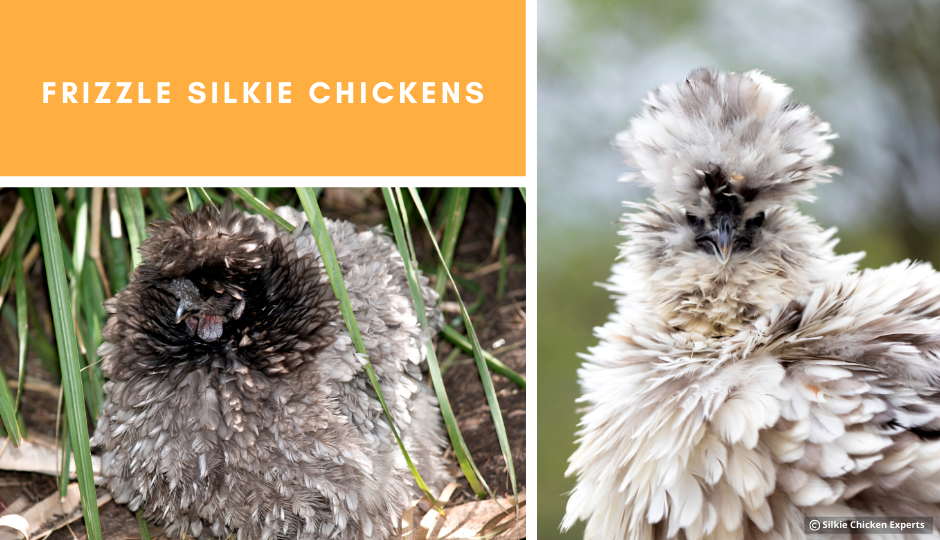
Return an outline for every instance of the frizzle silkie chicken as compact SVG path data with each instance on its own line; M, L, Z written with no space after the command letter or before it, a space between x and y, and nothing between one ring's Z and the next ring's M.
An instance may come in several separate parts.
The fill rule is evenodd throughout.
M141 247L143 259L128 287L105 305L111 316L103 331L102 370L111 379L106 385L107 399L92 443L103 447L102 481L118 501L162 524L170 537L236 537L240 539L384 539L397 530L405 503L420 496L347 331L305 214L284 206L276 212L297 227L292 235L261 216L251 216L226 207L219 211L204 206L192 214L150 224L150 237ZM363 340L395 423L419 471L432 489L439 490L449 479L444 467L442 425L436 399L420 373L430 335L418 325L400 254L380 229L357 233L352 223L326 220ZM438 331L444 322L425 277L420 278L432 327Z
M927 516L940 523L940 278L929 265L904 262L876 270L854 271L861 254L834 255L833 230L825 231L799 212L794 202L812 199L807 191L836 171L823 163L831 154L830 128L803 105L787 101L790 89L759 72L731 73L697 70L684 82L661 87L650 94L644 110L614 142L634 172L629 178L652 188L655 199L625 215L623 261L614 266L609 288L616 295L617 310L597 332L601 344L591 349L579 373L585 410L567 475L578 475L562 526L568 529L578 518L587 520L586 539L804 539L804 516Z

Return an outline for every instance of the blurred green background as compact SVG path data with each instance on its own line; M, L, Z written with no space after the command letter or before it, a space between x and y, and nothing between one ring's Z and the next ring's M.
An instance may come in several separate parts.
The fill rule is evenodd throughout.
M606 280L617 253L620 200L645 200L645 190L615 181L625 170L609 143L638 111L647 92L660 84L681 81L694 67L705 66L734 71L759 69L794 89L793 99L807 103L840 134L831 163L843 168L845 173L815 190L819 200L802 208L825 226L839 226L840 252L866 250L862 266L875 267L908 258L940 262L940 1L817 0L685 0L666 2L651 0L539 0L538 31L539 342L538 539L581 537L584 523L563 536L558 529L572 481L563 476L576 431L577 353L596 343L591 330L604 322L613 305L606 292L593 284Z

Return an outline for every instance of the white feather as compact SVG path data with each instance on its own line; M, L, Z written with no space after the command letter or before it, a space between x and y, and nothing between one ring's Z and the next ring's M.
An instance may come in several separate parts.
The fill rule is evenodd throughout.
M940 322L940 276L925 264L900 263L882 269L854 272L862 254L835 255L835 229L824 230L796 209L794 202L813 199L807 191L837 170L824 164L831 152L829 127L804 106L786 103L791 90L758 72L731 74L699 70L679 85L665 85L650 95L644 110L614 142L634 171L624 178L651 186L656 199L648 204L627 203L623 235L627 237L607 288L614 295L616 311L595 333L600 343L581 356L586 362L579 372L584 412L567 475L578 475L561 527L568 529L579 519L587 519L585 539L673 539L803 539L803 516L868 515L871 511L940 515L940 442L924 442L917 433L928 433L940 425ZM747 250L734 252L723 262L696 241L721 207L719 197L735 197L742 221L765 215ZM696 220L709 223L694 231Z

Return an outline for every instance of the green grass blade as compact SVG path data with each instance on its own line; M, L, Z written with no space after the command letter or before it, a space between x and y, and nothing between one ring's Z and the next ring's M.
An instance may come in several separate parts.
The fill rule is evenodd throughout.
M74 268L73 264L72 251L63 241L60 245L63 258L64 267L66 272L66 276L70 277L74 275Z
M443 514L437 502L414 465L395 427L364 345L347 293L338 261L312 188L297 188L297 192L306 213L325 268L330 280L335 295L340 302L340 309L357 352L366 359L365 369L380 402L390 427L400 447L402 453L418 485L439 511Z
M29 326L31 327L29 340L32 344L33 349L41 359L44 367L52 376L55 381L59 382L61 378L60 364L58 354L55 348L42 330L42 326L35 309L28 311Z
M226 197L220 194L217 189L212 189L200 188L210 200L218 205L224 204Z
M452 213L454 206L454 198L458 192L454 189L444 188L441 194L442 196L442 205L437 220L434 226L435 237L440 238L446 223L447 217ZM434 208L429 201L427 207Z
M92 314L86 322L86 327L89 331L81 334L86 337L86 356L81 369L83 387L88 398L88 409L94 420L97 421L103 404L103 378L96 363L97 357L95 352L99 343L100 333L100 321L96 319L95 310L90 306L86 306L86 312ZM142 262L142 256L139 249L141 245L147 237L145 212L142 194L139 188L119 188L119 195L120 205L131 248L132 270L137 268Z
M119 195L121 212L124 218L124 222L131 248L131 258L134 269L142 262L142 257L139 250L141 244L147 236L145 228L145 218L142 198L139 188L119 188Z
M83 275L82 310L84 317L86 332L86 367L83 368L84 378L92 391L86 394L89 400L89 408L94 418L99 418L104 399L103 390L103 376L97 363L98 359L96 351L100 343L101 321L107 316L102 314L103 293L97 272L89 271ZM89 257L88 261L93 264Z
M502 299L504 294L507 281L509 265L507 263L507 250L505 242L502 242L499 247L500 263L500 267L497 286L497 299Z
M22 260L28 238L32 235L32 228L24 226L19 227L14 238L14 251L16 264L14 266L15 295L17 308L17 332L19 350L17 395L15 402L15 409L18 410L22 397L22 391L25 374L25 368L28 345L28 298L26 286L25 275L22 264L18 263ZM26 223L30 223L35 227L35 214L30 210L26 210L24 214Z
M90 311L97 313L99 319L103 320L108 318L107 313L103 306L105 299L104 285L100 276L97 272L91 271L85 272L85 297L89 299L87 305ZM94 262L89 255L85 263L93 268Z
M481 498L486 494L477 477L476 468L458 426L444 386L441 371L437 361L433 341L428 344L428 363L434 390L438 399L439 405L458 463L474 492ZM413 256L409 256L412 252L405 239L402 222L395 200L389 188L382 189L397 245L403 260L412 297L420 324L425 328L430 328L427 318L424 302L415 272L415 261Z
M477 296L475 301L468 309L468 313L472 315L482 308L485 303L485 295L483 292L481 285L471 280L458 276L453 276L455 281L460 285L474 292Z
M69 473L71 461L70 445L68 444L69 436L68 416L63 419L62 427L63 428L61 441L62 447L62 454L60 462L59 473L58 486L60 497L66 497L69 481Z
M511 380L524 389L526 388L526 379L522 376L507 366L487 351L481 351L488 367L493 371ZM446 339L463 350L468 353L473 353L473 345L470 340L453 327L449 325L445 325L443 334Z
M26 424L22 414L22 411L18 411L16 417L17 415L17 420L19 425L22 438L28 440L29 436Z
M111 287L111 293L115 295L127 286L129 272L127 250L127 242L121 230L120 223L120 218L117 214L118 208L117 196L112 197L112 188L108 188L108 207L107 211L109 227L102 227L102 233L106 239L104 243L104 260L108 262L107 269Z
M499 247L503 244L510 217L513 197L512 188L503 188L499 201L497 212L497 221L495 226L494 237L490 255L492 256L496 254Z
M426 206L430 208L434 208L441 195L444 191L444 188L437 187L439 188L432 188L429 196L428 201ZM410 215L410 213L406 212L406 209L410 208L406 200L406 205L402 209L402 214Z
M442 265L438 269L435 282L435 289L443 301L447 281L445 274L452 263L457 241L464 219L469 198L470 188L452 188L448 191L453 195L446 202L444 209L444 233L441 245L442 257ZM414 188L409 188L415 200L415 205L423 211L423 206Z
M10 252L4 259L0 267L0 306L3 306L3 301L11 283L14 271L13 267L15 264L15 257L12 256L12 252Z
M85 345L85 350L87 355L88 341L87 336L83 333L80 322L79 307L84 300L83 291L83 277L88 229L88 205L87 188L75 188L75 231L72 255L71 259L73 271L70 277L70 288L72 297L73 320L77 327L78 337L83 340L79 343ZM86 397L91 397L91 387L87 374L83 374L82 380L83 384L83 392ZM90 399L87 403L89 412L96 422L98 417L96 403Z
M35 212L35 199L33 191L33 188L22 188L16 188L19 195L23 200L27 209L29 209Z
M270 219L286 230L293 232L295 227L271 210L267 205L244 188L237 187L231 189L243 200L250 206L258 212Z
M34 188L43 248L43 253L62 372L62 383L70 429L71 446L74 453L87 536L92 540L101 540L101 531L92 468L84 400L75 330L72 320L62 254L61 241L55 217L55 208L50 188Z
M139 529L141 536L141 540L151 540L147 523L143 515L143 511L139 508L135 513Z
M202 202L200 197L197 192L195 188L186 187L187 199L190 212L195 212L195 209L199 207Z
M260 187L256 189L256 195L257 199L258 199L264 203L268 200L270 189L269 187Z
M263 200L266 204L270 203L274 207L282 206L288 203L284 196L285 190L271 187L268 193L268 199ZM288 191L291 195L291 199L296 198L296 190L292 191Z
M159 218L166 219L170 219L170 214L163 197L163 188L149 188L147 201L153 215Z
M508 471L513 492L515 498L517 494L516 477L507 435L492 380L480 344L466 308L460 296L458 288L451 275L448 266L435 238L432 233L431 239L440 260L443 269L452 285L463 315L466 327L473 346L473 355L476 361L498 438L500 446ZM414 188L409 188L417 210L430 234L432 229L424 208Z
M81 322L83 319L76 320L76 330L80 340L80 344L85 343L84 355L80 354L80 370L82 378L83 395L85 396L86 400L85 404L92 421L92 426L96 425L100 415L100 408L102 404L97 398L93 380L89 371L91 365L88 363L87 359L91 345L89 339L90 335L82 327Z
M128 195L131 205L132 212L141 242L147 238L145 209L140 188L123 188Z
M209 194L206 189L201 187L197 187L196 189L199 194L200 198L205 201L208 201L211 206L217 210L219 210L212 198Z
M440 365L441 375L445 374L452 365L458 356L461 354L462 350L458 347L453 347L451 351L445 359Z
M21 435L18 423L16 417L15 402L13 396L11 396L8 384L5 375L0 371L0 402L0 417L7 433L15 446L21 445Z
M56 382L60 379L58 363L58 358L54 348L45 337L42 332L38 332L35 330L41 326L35 312L35 310L27 309L28 315L29 335L29 343L34 352L40 357L44 367ZM0 312L12 327L18 327L16 311L12 309L7 305L3 305ZM30 297L29 293L30 287L27 282L27 295Z
M526 188L524 187L520 187L519 189L523 198L524 202L526 202Z
M86 345L86 354L82 364L82 380L84 392L87 398L87 408L92 418L95 425L100 417L104 401L103 388L103 379L97 365L97 356L95 352L100 343L99 338L101 329L100 324L95 325L86 323L88 331L83 333Z
M14 230L14 247L4 259L1 272L3 276L4 285L3 290L0 294L0 302L5 295L13 275L17 275L15 287L16 291L17 322L16 326L18 330L20 353L21 358L25 357L25 299L25 283L22 279L22 266L18 261L22 260L16 256L19 251L17 243L20 239L21 235L19 230ZM11 441L18 447L21 443L21 435L16 416L15 398L11 396L5 375L0 369L0 418ZM20 294L21 286L23 295ZM17 229L21 228L16 224Z
M63 216L62 220L70 234L74 234L75 230L74 225L74 213L68 199L68 188L53 188L53 192L56 200L57 200L63 211Z
M80 277L83 271L85 258L88 230L88 211L87 188L76 188L75 207L75 235L73 245L73 266L76 277Z
M495 204L498 206L501 197L499 188L493 187L488 188L488 189Z

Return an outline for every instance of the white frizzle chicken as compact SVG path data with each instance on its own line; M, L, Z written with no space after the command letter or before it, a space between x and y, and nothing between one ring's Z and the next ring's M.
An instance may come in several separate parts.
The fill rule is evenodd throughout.
M684 83L663 86L650 94L644 111L614 142L635 172L630 178L651 187L656 199L625 216L623 261L615 266L609 287L617 296L617 311L597 333L601 343L590 351L580 372L585 407L576 451L567 474L579 477L562 524L566 529L579 519L587 519L587 539L804 539L804 516L924 516L940 519L940 276L929 265L904 262L880 269L854 272L861 255L834 255L832 235L797 210L795 201L812 199L807 191L835 171L823 162L831 153L829 125L820 121L805 105L788 102L789 88L756 71L742 74L697 70Z

